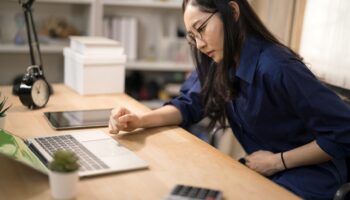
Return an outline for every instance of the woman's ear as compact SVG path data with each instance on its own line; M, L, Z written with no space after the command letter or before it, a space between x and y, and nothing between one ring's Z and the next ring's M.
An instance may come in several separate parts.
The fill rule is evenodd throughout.
M239 6L236 1L231 1L230 0L229 5L232 9L234 12L235 16L234 16L236 21L238 21L240 14L240 10Z

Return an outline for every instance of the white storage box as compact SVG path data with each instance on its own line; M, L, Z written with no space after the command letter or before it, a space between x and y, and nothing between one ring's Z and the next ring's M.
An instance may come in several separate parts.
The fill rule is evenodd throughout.
M64 48L64 83L68 86L77 91L80 95L98 94L124 92L125 80L125 71L126 55L118 55L111 57L87 57L82 54L76 52L69 48Z

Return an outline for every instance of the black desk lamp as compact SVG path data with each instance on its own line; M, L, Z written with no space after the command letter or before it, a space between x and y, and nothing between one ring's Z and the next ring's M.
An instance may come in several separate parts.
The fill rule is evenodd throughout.
M52 94L52 88L46 80L44 76L42 64L42 59L37 35L32 14L31 8L35 0L19 0L19 4L22 6L24 14L26 26L29 48L30 52L31 64L27 69L26 74L15 83L13 87L13 93L18 95L23 105L24 105L31 109L39 108L43 107L47 104L50 94Z

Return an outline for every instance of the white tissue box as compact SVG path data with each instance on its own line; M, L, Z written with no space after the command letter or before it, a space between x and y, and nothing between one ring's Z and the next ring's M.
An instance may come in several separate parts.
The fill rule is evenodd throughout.
M95 57L90 56L88 57L76 52L69 48L64 48L64 83L68 86L75 90L82 95L100 94L113 93L117 93L124 92L125 82L125 71L126 55L118 55L111 57L105 57L101 56Z

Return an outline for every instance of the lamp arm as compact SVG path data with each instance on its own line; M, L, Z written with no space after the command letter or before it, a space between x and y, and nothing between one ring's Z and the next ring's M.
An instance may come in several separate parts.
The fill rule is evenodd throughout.
M42 63L42 58L41 54L40 47L34 22L32 12L32 5L34 4L35 0L18 0L18 1L22 8L24 13L25 20L28 40L30 53L31 64L32 65L27 68L27 72L25 75L21 75L15 78L13 85L12 93L15 95L20 95L21 86L24 81L29 77L30 78L35 77L39 77L45 80L46 81L44 74ZM48 82L49 90L49 95L53 94L53 90L50 84ZM30 88L31 86L26 85L26 83L23 84L27 86Z
M32 65L35 65L39 66L40 72L43 75L42 58L39 43L35 26L31 8L35 0L30 0L26 2L23 2L23 0L20 0L20 3L23 9L26 24L27 34L29 46L31 62Z

